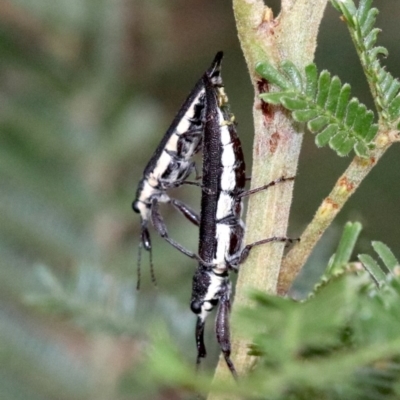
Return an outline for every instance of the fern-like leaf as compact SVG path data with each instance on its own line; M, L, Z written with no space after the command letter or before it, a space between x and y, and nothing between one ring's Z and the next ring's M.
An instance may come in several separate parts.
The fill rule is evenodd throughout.
M338 248L334 256L330 265L329 265L327 273L330 275L334 275L340 272L343 268L347 266L349 262L360 233L362 229L361 223L357 222L347 222L344 228L339 244Z
M373 280L377 285L379 287L383 286L385 279L386 276L380 265L369 255L367 254L360 254L358 257L364 267L370 275Z
M340 79L336 76L332 77L328 71L322 71L319 77L315 64L310 64L305 69L305 79L293 63L286 61L277 69L268 63L259 63L256 68L257 72L264 78L279 87L281 91L277 93L264 93L260 95L263 101L276 105L280 104L292 112L292 116L296 121L306 123L309 130L313 133L317 134L315 140L318 147L328 145L341 156L346 156L353 148L358 156L364 157L368 156L369 150L372 146L372 141L379 127L373 123L374 114L355 98L350 99L350 86L346 84L342 85Z
M400 323L398 316L400 309L400 289L398 277L386 281L381 291L365 284L365 274L353 274L345 273L332 279L311 298L302 302L294 302L288 299L278 298L262 293L253 296L255 307L241 311L239 315L241 328L254 337L251 353L260 357L254 370L250 384L255 397L276 400L301 399L396 399L398 393L397 388L400 381L399 367ZM347 261L358 230L357 223L347 229L351 240L343 240L342 254L337 260ZM265 328L260 330L260 321L264 324Z
M348 26L374 97L379 114L383 120L393 123L398 123L400 118L400 82L391 75L381 64L379 57L381 56L388 57L388 50L382 46L375 46L380 29L374 27L378 10L372 7L372 0L360 0L358 9L352 0L331 0L336 9L342 13Z
M378 255L386 267L392 274L397 275L398 275L398 270L400 265L393 253L388 246L381 242L375 241L372 244L372 245L375 251Z
M310 298L314 296L317 291L318 291L333 279L338 277L347 272L353 272L353 266L350 262L350 259L362 228L361 222L347 222L344 228L337 250L331 257L325 272L320 279L309 296Z
M371 276L375 282L380 288L386 285L388 281L387 277L399 276L399 268L400 264L388 246L381 242L375 241L371 243L375 251L383 263L383 266L378 263L374 258L369 255L365 254L360 254L358 257L362 263L364 267Z

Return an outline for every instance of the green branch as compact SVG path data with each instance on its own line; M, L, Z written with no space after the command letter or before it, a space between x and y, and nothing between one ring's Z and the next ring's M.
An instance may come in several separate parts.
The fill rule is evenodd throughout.
M278 292L281 295L286 295L296 277L303 267L318 241L347 201L383 155L392 143L391 139L391 132L385 131L382 128L375 141L376 145L376 149L371 151L369 158L363 158L356 156L342 176L339 178L330 194L326 197L318 209L314 217L301 236L301 241L292 248L283 260L281 270L279 275Z
M374 28L376 16L378 12L376 8L371 8L372 0L361 0L357 9L352 0L332 1L333 5L341 12L348 26L354 43L358 53L376 105L379 117L378 134L372 144L376 148L369 153L367 160L356 156L345 172L339 179L328 197L322 202L313 219L301 236L301 242L293 247L283 261L279 277L278 293L282 295L286 294L298 274L304 265L318 241L347 201L390 146L399 139L398 125L400 116L400 82L381 66L378 56L387 54L387 50L382 47L374 47L379 29Z

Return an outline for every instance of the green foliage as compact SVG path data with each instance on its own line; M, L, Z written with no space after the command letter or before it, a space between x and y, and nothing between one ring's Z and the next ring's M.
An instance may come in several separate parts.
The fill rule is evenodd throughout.
M248 309L241 315L241 325L245 325L255 336L252 352L261 357L253 375L254 386L259 397L271 399L394 399L399 395L400 369L400 338L399 334L400 324L398 317L400 310L400 280L387 278L384 283L387 290L377 291L366 284L365 274L346 273L331 279L314 297L302 303L297 303L287 299L277 299L259 292L253 296L258 305L251 313ZM256 334L257 327L262 320L265 332Z
M352 254L359 235L362 229L362 225L358 222L353 223L348 221L345 225L342 236L340 240L338 248L336 252L331 259L328 266L327 273L332 276L343 269L343 268L349 264L350 260Z
M309 130L317 134L315 140L317 146L321 147L328 144L340 156L345 156L353 149L358 156L365 157L369 155L369 149L373 148L373 140L378 130L377 124L373 123L374 117L373 112L369 110L355 98L350 99L350 85L346 84L342 85L340 79L336 76L332 77L328 71L322 71L318 77L316 66L312 64L307 66L303 75L291 61L284 61L278 69L266 61L258 64L255 68L258 74L272 84L276 85L281 91L260 94L261 99L266 102L275 105L279 104L290 110L295 121L306 123ZM372 0L361 0L358 9L352 0L332 1L333 5L342 12L349 28L374 98L379 117L393 129L397 129L400 116L400 82L391 75L381 64L379 57L388 55L387 49L381 46L375 46L379 29L374 27L378 12L377 8L371 8Z
M400 114L400 81L396 79L381 65L380 56L387 57L388 53L387 49L382 46L375 46L380 29L374 27L379 11L375 8L371 8L372 4L372 0L360 0L358 9L352 0L341 0L343 1L332 0L332 4L336 7L338 11L342 12L351 34L373 94L378 111L382 119L390 123L398 121Z
M89 331L116 334L132 335L138 332L138 325L132 320L136 310L136 291L134 282L127 280L119 282L110 274L103 273L100 269L88 266L82 266L76 270L74 275L64 282L57 278L53 272L47 267L41 265L36 268L36 284L34 288L25 298L27 303L44 311L51 312L68 317L78 325Z
M381 242L373 242L373 247L385 265L382 269L376 262L377 269L372 272L366 264L368 274L349 261L361 228L360 223L347 223L338 247L328 266L324 282L311 298L301 303L266 295L265 293L254 293L253 298L257 304L256 310L243 310L239 324L246 327L246 331L255 337L252 353L261 357L252 378L260 397L272 399L394 399L400 395L400 321L398 317L400 310L400 281L398 272L399 264L390 249ZM371 282L376 279L376 270L380 273L379 291ZM259 321L257 326L256 319L263 321L264 331L260 332Z
M327 284L332 278L337 277L351 270L350 259L359 235L362 229L362 225L358 222L353 223L348 221L345 225L337 250L331 257L325 272L318 283L314 286L314 290L310 295L311 298L319 289Z
M399 270L400 265L396 258L388 246L381 242L374 241L376 242L372 242L372 246L384 265L382 266L373 258L367 254L360 254L358 257L362 263L364 267L368 272L379 288L385 285L385 280L387 276L399 276Z
M315 141L318 147L328 145L341 156L347 155L352 149L361 157L367 157L378 128L373 122L373 112L369 110L355 98L350 99L350 86L346 84L342 85L338 76L331 77L328 71L322 71L319 78L315 64L308 65L305 69L305 79L293 63L287 61L281 64L280 71L267 62L257 64L256 70L264 79L280 88L280 92L265 93L259 94L263 101L275 105L280 104L292 112L294 120L305 123L310 131L317 134Z
M234 323L244 336L253 338L249 351L258 358L250 374L240 380L239 385L226 383L218 389L226 396L237 394L249 399L288 400L350 400L395 400L400 394L400 291L400 276L392 272L398 270L397 260L387 246L379 242L373 242L373 246L387 268L381 268L382 278L379 291L373 283L374 278L356 263L351 263L351 258L357 238L361 230L361 223L346 223L339 245L328 266L324 281L309 299L301 302L269 295L263 292L255 292L251 296L256 306L241 310ZM152 372L156 371L165 384L176 384L202 392L207 385L206 377L202 375L197 379L187 374L182 357L171 342L165 337L157 341ZM165 372L169 365L174 366L175 374Z

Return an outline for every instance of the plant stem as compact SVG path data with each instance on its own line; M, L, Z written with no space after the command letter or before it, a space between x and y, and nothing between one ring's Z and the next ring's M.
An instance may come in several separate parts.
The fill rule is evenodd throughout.
M301 236L301 241L294 246L284 258L282 264L279 276L278 287L278 294L283 295L287 293L296 277L306 262L316 244L325 231L350 197L360 185L363 180L376 164L393 142L391 136L391 132L380 127L380 130L375 141L377 147L371 153L369 158L365 159L356 156L346 170L338 180L330 194L323 200L314 217Z
M260 0L233 0L233 5L239 37L255 91L255 101L253 107L255 131L251 188L256 188L282 176L295 176L302 139L302 134L286 115L281 108L267 106L259 100L260 90L270 90L272 86L265 82L260 82L259 77L255 75L255 63L266 60L278 65L284 57L292 60L301 71L313 59L318 29L327 0L283 0L281 13L278 19L273 19L272 11ZM247 227L245 242L252 243L258 240L274 236L285 236L287 228L293 188L292 182L285 182L250 197L246 219ZM248 289L257 289L276 294L278 276L283 253L284 245L276 243L255 247L247 260L240 268L233 310L233 317L237 309L250 305L247 295ZM239 375L246 374L254 361L253 357L248 356L248 341L240 336L233 324L232 345L232 358ZM215 376L216 380L229 377L225 362L221 358ZM219 395L211 393L207 399L212 400L222 399Z

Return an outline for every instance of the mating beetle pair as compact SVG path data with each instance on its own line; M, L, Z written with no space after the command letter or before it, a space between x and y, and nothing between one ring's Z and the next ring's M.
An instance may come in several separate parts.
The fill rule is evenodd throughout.
M236 370L230 358L231 346L230 341L229 318L231 303L231 286L229 275L230 270L236 271L254 246L275 241L285 242L291 240L284 237L272 237L244 246L243 242L245 227L241 218L243 198L273 185L293 178L281 178L266 185L246 192L245 187L246 178L244 157L233 116L229 110L221 76L221 64L223 53L218 52L211 66L197 83L187 98L145 169L137 190L133 208L141 216L141 238L139 252L139 265L141 246L149 251L152 273L151 244L148 228L149 220L155 229L166 241L183 253L198 260L198 265L193 278L191 309L197 316L196 333L197 355L197 366L206 354L203 336L206 317L217 305L216 326L216 337L227 364L233 376L237 378ZM198 254L191 252L169 237L165 224L158 210L158 202L170 203L188 219L199 227L199 249ZM176 199L170 198L166 191L186 183L187 178L196 170L192 157L202 149L203 156L201 192L201 206L200 217L188 206Z

